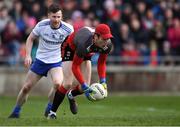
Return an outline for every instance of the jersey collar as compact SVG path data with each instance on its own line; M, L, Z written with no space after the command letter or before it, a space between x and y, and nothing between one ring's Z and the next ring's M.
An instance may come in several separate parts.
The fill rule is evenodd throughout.
M58 28L53 28L51 25L51 21L50 24L51 29L55 29L54 30L58 29L62 26L62 22L60 22L60 24Z

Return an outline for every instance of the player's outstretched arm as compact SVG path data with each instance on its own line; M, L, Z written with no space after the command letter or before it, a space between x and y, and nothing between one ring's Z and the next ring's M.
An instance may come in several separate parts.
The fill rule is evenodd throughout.
M84 59L78 56L76 55L78 54L75 54L73 59L72 70L72 71L74 75L81 85L81 88L88 100L91 100L90 95L90 93L94 92L89 88L89 87L87 83L85 82L84 78L80 69L80 65L82 64L83 60Z
M103 86L106 91L106 93L105 97L107 97L107 92L108 94L107 90L106 77L106 64L107 54L100 54L98 61L97 70L98 70L99 80L100 82Z

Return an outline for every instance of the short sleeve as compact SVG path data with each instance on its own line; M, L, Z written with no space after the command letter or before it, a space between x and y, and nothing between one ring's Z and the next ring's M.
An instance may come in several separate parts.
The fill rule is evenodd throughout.
M41 28L39 24L40 23L36 24L36 25L33 29L32 31L35 36L39 36L40 34Z

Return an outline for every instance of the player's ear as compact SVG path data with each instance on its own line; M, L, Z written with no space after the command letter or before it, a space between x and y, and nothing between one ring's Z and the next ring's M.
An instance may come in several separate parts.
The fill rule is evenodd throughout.
M98 39L99 35L95 33L94 35L94 39Z
M96 43L97 37L97 35L95 33L93 37L94 43Z
M50 13L47 14L48 18L50 18Z

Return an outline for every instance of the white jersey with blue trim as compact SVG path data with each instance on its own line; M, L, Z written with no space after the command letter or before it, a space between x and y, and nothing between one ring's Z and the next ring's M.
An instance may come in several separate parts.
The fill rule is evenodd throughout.
M36 55L36 58L44 62L45 63L56 63L61 61L62 60L61 55L61 48L60 48L62 43L68 35L69 35L74 31L73 26L69 24L62 21L60 27L56 29L51 28L50 23L50 19L46 19L41 21L35 26L35 27L32 32L35 36L39 37L39 43Z

